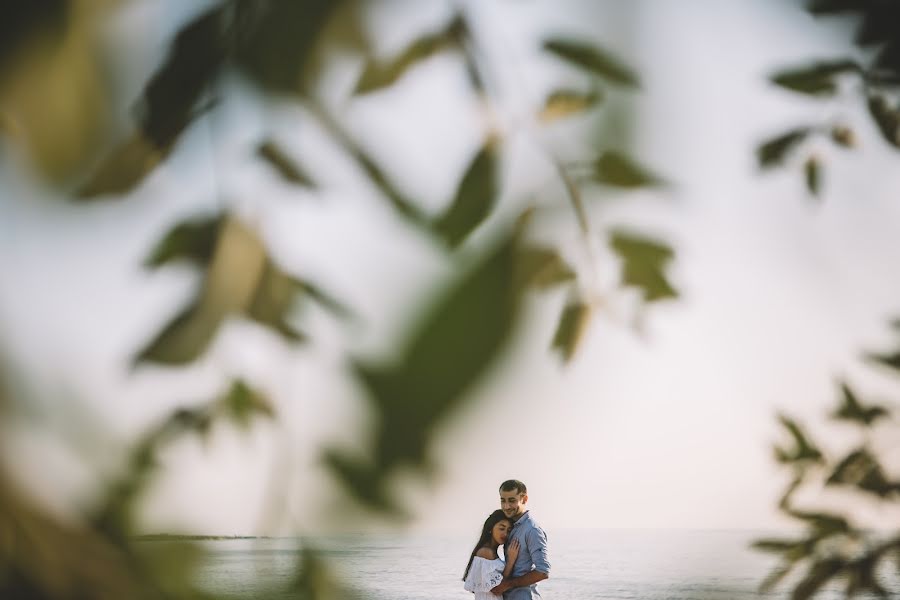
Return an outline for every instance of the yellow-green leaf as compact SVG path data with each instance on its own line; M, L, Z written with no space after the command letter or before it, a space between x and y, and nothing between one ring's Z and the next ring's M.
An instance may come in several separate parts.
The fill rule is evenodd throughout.
M622 261L622 279L624 285L638 287L641 291L645 301L649 302L678 297L678 293L668 280L665 273L665 269L673 257L673 252L670 247L660 242L631 234L623 231L613 232L611 239L611 245L613 249L620 257Z
M539 119L544 122L550 122L583 112L597 105L601 99L599 92L593 91L585 93L573 90L556 90L548 96L539 114Z
M599 183L619 187L630 188L659 186L665 184L662 179L632 159L615 151L606 151L593 163L593 179Z
M552 349L558 351L565 362L569 362L572 358L583 340L589 327L593 312L592 306L582 302L574 302L567 304L562 313L551 345Z

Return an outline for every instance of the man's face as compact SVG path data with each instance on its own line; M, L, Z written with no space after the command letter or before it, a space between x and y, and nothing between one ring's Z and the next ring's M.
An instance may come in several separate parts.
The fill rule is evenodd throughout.
M527 494L521 494L516 490L506 491L500 489L500 507L506 516L515 520L525 512L525 505L528 499Z

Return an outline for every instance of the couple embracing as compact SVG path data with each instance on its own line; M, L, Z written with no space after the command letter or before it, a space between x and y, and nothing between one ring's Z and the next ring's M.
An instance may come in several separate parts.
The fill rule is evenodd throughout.
M500 486L500 509L493 512L484 523L480 537L471 555L464 574L464 589L475 594L475 600L531 600L542 598L537 589L537 583L548 578L550 569L545 532L532 518L526 506L528 500L527 489L523 482L516 480L506 480ZM497 551L501 545L504 549L504 559L500 558Z

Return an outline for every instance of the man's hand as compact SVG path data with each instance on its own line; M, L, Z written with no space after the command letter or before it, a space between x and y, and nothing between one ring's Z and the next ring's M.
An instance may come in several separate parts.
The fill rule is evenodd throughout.
M504 579L501 583L490 590L491 593L497 595L502 595L506 591L513 587L508 580Z

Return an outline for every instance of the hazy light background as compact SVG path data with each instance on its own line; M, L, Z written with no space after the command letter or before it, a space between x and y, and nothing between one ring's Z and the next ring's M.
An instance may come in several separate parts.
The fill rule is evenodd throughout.
M638 333L625 309L599 315L576 361L564 368L547 350L564 294L535 298L513 351L475 391L474 401L438 434L435 457L440 470L432 486L402 482L416 515L411 526L425 530L473 530L496 504L498 482L513 476L529 484L533 512L549 530L588 527L764 528L784 525L773 508L785 480L772 463L770 445L777 437L776 410L818 420L835 398L834 377L845 374L865 392L889 394L891 382L859 363L859 351L889 345L887 322L900 308L900 283L894 271L900 255L897 157L875 136L858 106L799 100L765 83L774 68L848 54L834 35L839 23L817 20L781 1L575 2L570 12L551 2L466 2L485 32L498 30L490 54L516 63L519 74L503 80L501 127L516 129L552 83L585 81L539 53L539 40L555 33L602 41L638 69L645 89L634 97L632 153L675 183L669 194L588 197L596 227L624 223L672 241L678 251L671 276L683 295L679 301L651 307ZM206 445L189 440L166 452L166 469L146 502L144 529L228 534L364 527L359 508L345 501L317 460L324 445L351 444L367 420L365 399L346 375L347 357L388 353L431 285L449 273L447 261L431 243L407 231L316 128L289 101L260 110L257 98L237 80L224 83L234 95L217 115L193 126L168 163L126 202L63 207L9 166L3 172L0 268L14 284L0 293L0 326L35 402L20 409L18 434L10 445L22 478L62 512L89 502L96 483L114 472L129 440L180 403L203 402L224 385L224 375L240 373L273 394L281 416L278 424L256 426L249 435L220 427ZM224 200L263 231L275 254L290 270L320 283L361 314L361 324L342 327L314 309L304 317L315 343L293 351L251 324L231 324L200 363L184 371L128 367L129 358L193 292L197 275L180 267L146 275L139 264L163 232L187 215L214 211ZM481 140L483 115L467 94L457 60L438 56L408 75L395 89L347 106L346 119L415 197L435 211L450 196L460 172ZM808 198L798 164L761 176L753 152L760 141L797 124L833 115L850 120L863 134L859 152L818 149L827 163L823 201ZM123 11L113 35L129 44L114 60L132 66L125 85L134 99L187 10L182 3L137 2ZM547 132L515 135L506 151L507 215L523 201L517 190L552 191L557 184L533 140L565 153L559 141L594 122L582 116ZM420 28L437 27L450 12L447 4L387 2L372 13L386 55L402 47ZM325 191L315 196L282 185L262 166L249 161L256 141L268 130L301 158Z

